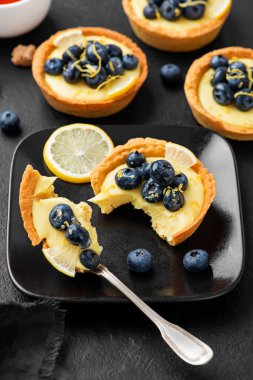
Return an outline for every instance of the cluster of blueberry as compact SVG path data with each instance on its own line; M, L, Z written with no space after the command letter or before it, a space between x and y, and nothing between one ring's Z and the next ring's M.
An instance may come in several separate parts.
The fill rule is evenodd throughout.
M50 223L52 226L54 228L61 231L65 231L65 235L67 240L72 244L80 247L82 251L81 250L80 257L80 261L86 268L91 269L95 269L99 265L100 261L100 257L92 250L88 249L91 243L91 240L88 231L84 228L83 228L75 217L73 211L69 205L65 204L58 204L50 211L49 218Z
M130 190L138 188L144 179L141 192L143 199L149 203L157 203L163 200L164 207L171 212L177 211L183 207L185 202L183 191L187 190L188 184L188 178L182 173L176 175L174 169L168 161L164 160L157 160L151 163L147 163L144 155L137 151L129 154L126 160L127 168L120 169L115 176L115 181L118 186L119 187L124 190Z
M235 61L229 64L228 59L224 56L213 56L209 65L215 70L211 83L214 88L213 91L213 96L216 102L221 105L226 106L234 103L237 108L242 111L250 111L253 107L253 67L249 67L241 61Z
M87 85L92 88L96 88L124 74L124 70L134 70L138 65L138 59L135 55L129 54L123 55L121 48L113 44L104 45L96 41L88 41L85 48L77 45L74 45L68 48L63 54L61 59L57 58L52 58L47 60L44 65L44 72L51 75L62 75L66 82L73 84L77 83L82 79L84 79Z
M156 19L160 16L169 21L175 21L182 16L186 17L188 19L192 20L196 20L202 18L204 14L205 10L206 4L208 0L148 0L148 5L144 7L143 12L144 16L148 19Z

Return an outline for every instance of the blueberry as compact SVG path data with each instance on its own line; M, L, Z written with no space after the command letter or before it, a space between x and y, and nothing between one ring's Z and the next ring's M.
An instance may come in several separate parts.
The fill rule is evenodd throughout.
M184 8L184 16L188 19L193 20L197 20L203 17L205 10L206 5L202 4L197 4L195 5L191 5Z
M219 83L225 83L226 81L227 68L225 67L218 67L215 72L213 77L211 81L212 86L214 86Z
M175 174L174 170L172 166L168 161L164 160L157 160L152 163L150 170L150 175L153 180L157 183L164 187L168 186L174 179L175 175Z
M218 104L223 105L228 105L232 103L234 95L233 92L229 86L225 83L219 83L214 87L213 91L213 95L214 99Z
M129 269L137 273L142 273L147 272L152 268L153 260L151 253L145 249L141 248L134 250L129 253L127 258L127 262Z
M161 201L163 197L163 186L160 185L155 182L151 179L150 179L144 183L142 187L142 196L145 201L149 203L156 203Z
M144 155L141 153L137 151L133 152L132 152L127 156L126 161L126 163L128 166L133 168L140 167L145 163L146 163L146 159Z
M150 178L150 173L151 163L147 163L147 162L143 164L141 168L142 174L142 178L146 180Z
M121 169L116 173L115 177L115 181L118 187L119 187L124 190L131 190L136 188L141 184L142 178L140 173L138 169L134 168L123 168L125 169Z
M181 82L182 76L181 70L179 66L172 64L166 64L160 68L160 76L162 80L165 85L177 85Z
M188 180L187 176L183 173L180 173L175 176L173 181L170 185L171 188L177 188L181 190L181 191L185 191L187 189L188 185Z
M105 46L107 53L108 58L116 57L121 58L122 58L123 53L122 52L121 48L118 46L114 44L109 44Z
M188 252L184 255L183 262L185 269L191 272L199 272L205 270L209 267L209 256L207 252L202 249L195 249Z
M183 193L179 190L173 189L169 187L164 191L163 201L164 207L168 210L172 212L175 212L182 208L184 205L185 201Z
M143 10L143 15L144 13L145 18L149 19L153 20L151 19L156 19L157 17L157 8L155 4L150 4L146 6L145 6Z
M127 55L123 55L123 64L124 68L128 70L132 70L136 68L138 65L138 59L135 55L129 54L125 54Z
M62 59L64 62L66 64L70 62L73 62L79 59L83 51L84 50L77 45L74 45L70 47L63 53L62 58Z
M105 67L108 74L114 76L118 75L122 75L124 73L124 69L123 64L121 59L117 57L111 57Z
M236 61L232 62L229 66L229 71L231 71L236 70L238 74L238 70L243 72L246 73L247 73L247 68L245 64L243 62L239 61Z
M177 6L179 2L178 0L164 0L160 7L160 12L162 17L169 21L174 21L178 19L181 16L182 12L181 8L180 8Z
M248 111L252 109L253 107L253 92L250 90L246 88L247 89L242 89L242 90L235 94L235 106L241 111Z
M245 88L249 86L249 79L248 79L246 74L243 71L235 69L231 70L230 67L226 76L227 82L229 86L234 92L240 90L240 89Z
M94 88L96 88L101 84L106 81L107 77L107 75L106 71L102 66L101 69L94 77L85 77L85 81L89 87ZM98 68L98 66L94 66L94 70L97 70Z
M53 58L47 60L44 65L44 72L51 75L55 75L56 76L61 74L63 70L64 64L63 60L62 60L58 58Z
M93 270L97 268L100 263L100 256L93 251L91 250L83 250L80 255L80 263L88 269Z
M59 204L55 206L54 206L52 210L50 211L49 216L49 220L52 227L59 230L66 230L67 227L72 224L72 219L73 221L74 216L73 212L70 206L66 204Z
M73 62L69 62L65 68L63 72L63 76L66 82L71 83L69 84L74 84L78 83L81 78L81 73L73 64Z
M17 134L20 130L20 119L18 115L14 112L10 111L6 111L2 113L0 113L0 127L2 131L3 132L7 134Z
M91 243L90 235L89 234L87 230L81 226L77 224L72 224L67 228L66 233L66 238L71 244L80 246L80 248L85 249L89 247Z
M217 69L219 67L228 67L228 60L225 56L221 55L216 55L214 56L213 56L210 62L210 66L214 69Z
M86 56L89 61L96 64L100 61L99 60L98 55L101 59L102 63L106 63L108 58L107 57L107 51L106 47L98 42L93 42L88 45L86 52Z

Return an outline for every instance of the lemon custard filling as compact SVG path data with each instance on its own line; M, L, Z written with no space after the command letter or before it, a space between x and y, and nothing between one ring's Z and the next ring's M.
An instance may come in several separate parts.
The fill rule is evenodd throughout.
M179 31L183 29L185 30L200 26L205 23L215 18L222 17L230 6L230 1L225 1L223 5L220 0L200 0L192 1L194 0L179 1L177 6L172 4L167 1L154 1L152 5L146 0L131 0L131 5L134 12L137 17L142 20L146 20L149 24L151 28L157 28L169 31L172 29Z
M228 61L228 66L210 67L204 74L200 81L198 88L198 96L202 106L209 114L227 124L237 127L244 127L253 128L253 63L253 59L241 58L239 59L235 58Z
M108 173L103 183L99 193L89 201L96 204L101 208L101 212L105 214L110 213L113 209L125 204L130 203L137 209L141 209L150 216L152 225L161 237L165 238L168 242L172 241L172 236L191 225L201 213L203 207L205 196L204 186L200 176L191 168L186 169L181 172L188 178L188 186L183 192L184 201L181 205L181 208L175 211L169 211L164 205L163 200L152 204L152 198L147 202L143 197L142 191L144 180L137 188L130 190L125 190L119 187L115 181L115 177L122 169L126 168L126 164L120 166ZM152 163L160 160L164 160L164 157L147 157L147 163ZM180 192L181 186L179 184L179 188L174 190Z
M141 71L140 65L137 58L130 49L122 43L105 36L83 36L80 30L80 34L77 33L73 41L70 37L68 43L58 44L57 37L55 43L55 48L48 57L44 67L46 84L53 92L61 97L81 101L97 102L113 98L118 96L132 88L136 83L140 77ZM53 70L50 66L49 62L56 65L56 75Z

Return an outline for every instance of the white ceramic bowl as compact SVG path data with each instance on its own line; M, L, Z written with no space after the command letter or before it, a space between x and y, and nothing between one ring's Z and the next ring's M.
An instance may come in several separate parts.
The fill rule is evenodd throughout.
M6 38L13 37L21 35L30 31L39 25L43 20L46 16L49 10L52 0L22 0L15 3L4 4L0 5L0 38Z

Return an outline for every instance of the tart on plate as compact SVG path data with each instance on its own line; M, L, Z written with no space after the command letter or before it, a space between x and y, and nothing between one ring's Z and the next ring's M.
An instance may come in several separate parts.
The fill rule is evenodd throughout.
M193 62L187 74L185 82L185 92L187 100L196 119L204 127L209 128L217 132L226 137L237 140L253 140L253 50L240 47L229 47L210 52Z
M179 52L192 51L200 48L208 44L216 38L224 24L230 12L232 4L232 0L206 0L202 1L196 0L180 0L172 2L165 0L155 0L151 1L145 0L122 0L124 10L135 33L142 41L151 46L161 50Z
M201 223L214 199L215 193L215 179L191 151L182 146L153 138L136 138L130 140L122 146L117 146L107 158L92 171L91 182L95 195L90 201L99 206L103 214L108 214L118 207L125 204L130 203L137 209L141 209L151 217L152 227L161 238L165 240L171 245L176 245L182 242L192 235Z
M69 276L74 278L76 271L84 271L88 269L80 262L81 253L88 250L100 255L102 248L99 244L97 238L96 229L91 226L91 221L92 211L90 207L87 203L83 202L76 204L65 198L57 196L54 192L54 186L53 184L57 177L51 177L41 176L39 172L30 165L28 165L23 174L22 180L20 185L19 200L20 209L25 229L33 246L43 244L42 250L46 258L56 269ZM69 242L66 237L70 227L70 233L74 234L72 226L82 231L84 235L82 247ZM59 222L58 217L64 216L66 212L71 219L71 223L64 223L53 227L52 221L53 215L51 214L52 210L56 210L58 214L54 214L54 221ZM61 205L60 209L54 209L60 206Z
M48 103L58 111L77 116L91 118L107 116L115 113L126 107L134 98L146 79L148 70L146 56L132 40L117 32L108 29L97 27L79 27L60 31L52 36L38 47L34 56L32 68L34 78Z

